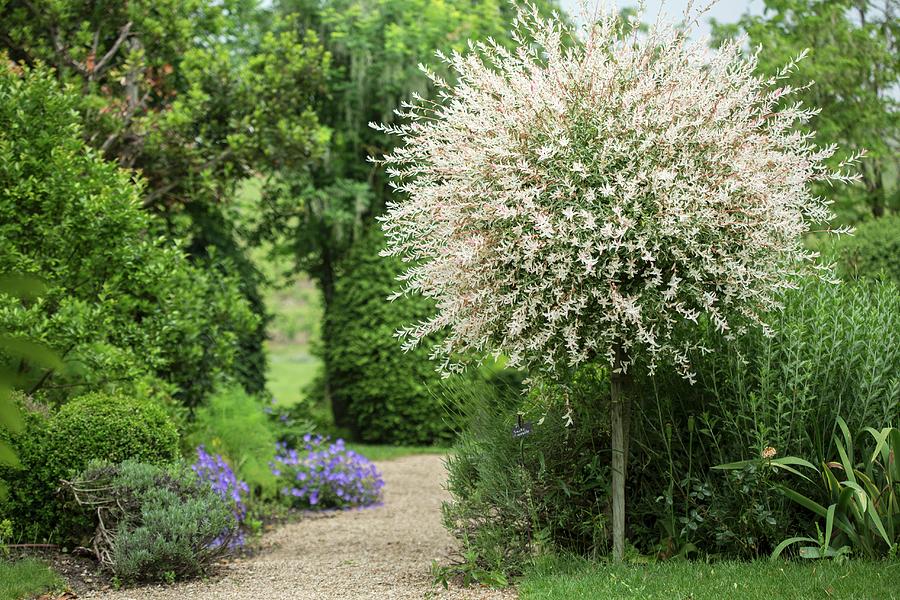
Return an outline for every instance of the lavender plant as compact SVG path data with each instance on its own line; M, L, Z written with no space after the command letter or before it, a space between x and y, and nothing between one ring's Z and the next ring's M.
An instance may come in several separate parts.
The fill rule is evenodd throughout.
M230 507L235 519L236 527L234 532L229 532L228 539L231 547L243 546L245 540L240 528L245 522L247 518L247 508L246 499L249 494L249 487L247 483L237 478L234 472L220 454L212 455L206 452L205 447L201 445L196 449L197 459L191 468L200 480L209 484L215 493Z
M727 42L715 51L689 37L698 15L686 16L687 28L659 20L643 32L642 12L624 21L613 5L601 1L596 11L585 11L583 36L558 19L543 19L532 5L519 11L513 36L519 45L511 51L495 42L473 43L468 54L439 55L456 77L451 83L426 70L437 89L436 102L417 96L398 112L407 122L371 126L399 138L398 149L380 159L402 200L390 203L382 224L389 242L384 253L410 262L398 294L417 293L436 301L435 316L397 332L407 350L438 331L445 333L431 351L445 375L464 369L463 357L505 353L509 364L560 379L572 367L592 360L608 364L612 372L613 520L614 555L621 560L624 549L624 480L630 407L623 389L627 372L639 357L651 373L662 360L673 362L685 378L694 378L688 357L698 343L676 341L679 327L706 319L726 335L737 336L754 324L766 328L763 315L779 306L779 292L794 285L794 277L814 263L815 254L803 248L801 236L819 222L825 230L832 215L827 201L810 193L810 182L851 182L858 178L849 169L859 156L850 156L833 172L824 163L837 149L816 147L811 134L799 129L817 110L785 101L796 90L783 82L803 53L770 79L755 76L756 55L743 53L744 39Z
M271 465L272 472L282 484L281 492L295 508L317 509L363 507L380 504L384 483L382 477L373 463L363 456L346 448L342 439L329 443L330 438L308 434L303 437L304 445L301 452L279 442L277 455Z

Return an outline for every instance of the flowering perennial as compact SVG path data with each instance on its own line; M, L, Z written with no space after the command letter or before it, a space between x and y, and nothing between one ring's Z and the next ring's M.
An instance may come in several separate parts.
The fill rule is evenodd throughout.
M375 465L363 456L346 448L341 438L330 444L328 437L307 435L303 437L304 447L301 452L278 443L278 453L271 465L272 473L283 482L282 493L295 507L317 509L363 507L380 503L384 482Z
M205 451L204 445L200 445L197 449L197 460L191 467L200 480L209 484L212 488L231 508L237 526L236 530L223 537L229 539L229 545L233 547L244 545L244 537L240 529L247 516L247 508L245 499L249 492L249 487L246 482L239 480L231 468L221 455L211 455Z
M432 350L444 374L462 369L457 356L506 352L510 364L554 372L599 357L626 369L642 351L652 372L660 358L671 359L690 379L689 346L674 342L677 325L705 318L726 335L735 335L750 323L765 326L761 316L778 306L778 293L817 257L802 247L801 235L832 217L827 201L810 193L811 181L850 182L854 155L832 171L823 164L836 150L816 147L811 134L798 129L817 111L786 100L796 90L781 81L795 68L796 59L771 79L755 76L756 55L742 52L742 38L714 50L671 23L659 22L640 32L640 16L625 21L604 2L581 36L557 19L544 20L533 6L520 11L515 26L516 48L509 50L492 41L471 44L468 54L439 55L455 76L452 84L426 69L437 89L436 102L417 96L398 111L404 123L371 126L399 138L400 146L380 160L403 199L391 203L382 221L389 242L384 254L402 257L410 264L398 294L419 293L436 301L435 316L397 332L408 349L438 330L447 334Z

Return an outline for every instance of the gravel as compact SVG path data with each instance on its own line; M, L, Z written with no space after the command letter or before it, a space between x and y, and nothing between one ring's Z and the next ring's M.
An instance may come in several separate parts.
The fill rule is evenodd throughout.
M262 550L257 556L227 562L211 580L180 583L173 586L149 586L114 592L91 592L81 598L106 598L112 600L162 600L179 599L202 600L312 600L383 600L432 598L470 600L515 599L515 591L452 587L449 591L432 584L430 566L433 560L446 561L454 549L454 541L440 524L440 504L448 495L442 487L446 474L441 455L416 455L378 463L385 480L385 506L370 509L317 514L286 525L262 537Z

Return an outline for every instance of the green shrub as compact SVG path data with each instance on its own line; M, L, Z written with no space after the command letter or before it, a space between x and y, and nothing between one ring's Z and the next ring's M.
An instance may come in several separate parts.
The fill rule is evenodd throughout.
M52 540L59 542L82 542L92 528L89 516L71 506L70 498L59 492L60 482L84 469L89 461L96 459L119 461L134 459L150 463L163 463L173 461L179 456L178 432L162 408L156 404L96 393L74 399L54 414L50 415L37 411L26 411L26 426L22 432L11 437L12 445L18 451L22 469L5 468L0 474L10 485L10 496L4 507L5 515L13 520L14 528L28 541Z
M378 253L383 244L383 238L378 230L372 230L354 246L344 264L344 272L336 285L333 302L327 307L323 328L323 356L330 399L335 408L336 426L350 428L353 438L362 442L408 445L443 444L451 438L438 400L430 390L441 380L428 356L430 349L425 346L403 353L394 331L429 315L429 303L421 298L401 298L392 302L386 300L398 287L395 277L400 271L398 261L380 257ZM340 418L345 412L347 417L344 423Z
M192 452L194 447L202 445L209 451L225 456L240 479L248 483L255 494L271 498L277 495L277 481L270 471L269 464L275 456L276 434L262 403L258 398L248 394L237 385L220 389L209 398L208 403L196 410L194 421L190 424L191 433L187 436Z
M221 556L228 552L235 521L231 508L206 482L200 481L186 465L179 463L163 467L131 461L115 465L104 462L93 462L69 487L80 504L101 507L95 547L101 564L123 583L159 580L168 582L202 574Z
M467 382L461 390L453 390L450 396L457 399L457 419L464 427L448 461L448 487L453 499L443 505L444 525L461 541L465 573L485 583L501 581L505 574L521 572L533 554L557 549L595 556L607 549L608 457L609 442L607 397L594 392L608 389L603 372L585 367L568 388L543 388L540 403L490 382L475 387ZM515 440L511 433L519 412L525 421L532 422L533 433Z
M849 278L874 277L885 275L900 284L900 214L868 221L857 226L854 235L840 238L836 245L837 258L842 275Z
M632 450L629 476L632 538L643 550L669 555L696 548L706 552L742 556L765 556L788 535L813 531L812 515L799 510L773 488L785 475L752 467L727 473L709 470L716 465L759 458L768 446L780 456L796 456L818 465L835 455L834 436L838 416L842 416L854 432L872 424L896 422L900 416L900 292L893 282L848 282L838 286L809 280L785 296L785 310L771 316L772 338L756 330L729 342L710 328L698 332L710 353L693 357L698 379L693 387L669 369L661 368L654 377L635 382L637 406L632 421ZM800 493L809 494L816 490L798 486Z
M235 359L240 340L255 333L259 320L249 309L236 279L192 265L179 247L156 236L163 225L141 208L141 186L131 174L86 148L75 108L79 98L72 92L62 92L53 74L42 68L20 72L0 58L0 272L33 275L45 280L45 291L37 301L0 292L0 332L45 343L65 363L62 369L20 362L0 352L0 368L12 364L21 377L20 388L62 403L73 395L95 390L162 395L172 393L188 407L201 403L220 376L240 376Z

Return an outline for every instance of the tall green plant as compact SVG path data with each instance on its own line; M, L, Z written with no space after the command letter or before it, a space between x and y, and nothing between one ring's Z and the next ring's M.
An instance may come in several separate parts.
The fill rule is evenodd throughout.
M849 548L855 555L875 560L890 555L897 556L900 549L900 429L889 427L878 430L868 427L863 430L873 438L874 444L871 454L865 454L862 463L856 462L853 439L845 421L838 416L837 423L842 436L834 435L834 441L839 459L821 464L822 494L829 503L827 507L812 498L787 486L779 486L780 491L788 498L825 519L823 543L818 547L801 547L799 555L809 558L818 558L839 555L844 548ZM787 548L794 544L819 541L810 537L799 536L786 539L773 550L772 558L776 558Z

